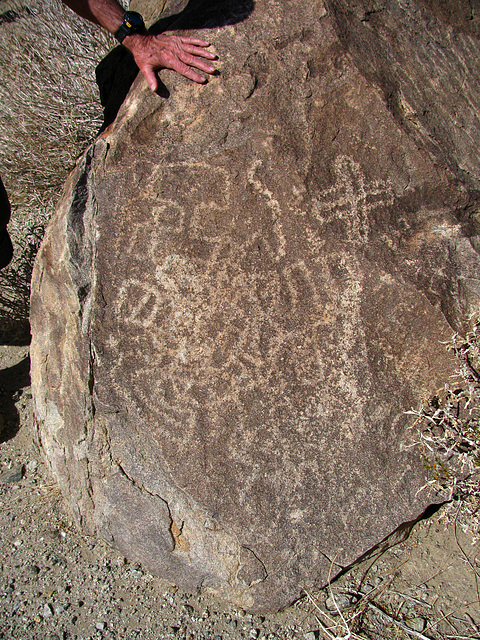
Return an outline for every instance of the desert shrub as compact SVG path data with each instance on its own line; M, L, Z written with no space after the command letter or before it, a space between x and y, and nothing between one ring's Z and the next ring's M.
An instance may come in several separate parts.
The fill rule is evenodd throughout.
M446 511L447 517L454 517L464 530L471 531L475 540L480 534L480 315L472 319L470 331L463 337L457 334L447 346L456 356L458 367L456 378L446 385L443 390L423 404L420 410L409 412L417 416L413 426L416 430L427 470L430 476L429 484L433 484L440 489L450 503Z
M0 88L0 122L2 133L0 140L0 170L13 205L23 214L39 209L45 211L51 210L68 173L79 154L95 135L101 124L102 111L99 102L94 73L95 65L112 45L111 38L101 30L77 17L74 13L55 0L42 1L38 0L8 0L1 5L4 12L0 15L0 57L2 72ZM1 15L9 16L9 21L1 21Z
M102 110L95 81L95 66L115 43L109 34L81 19L57 0L3 0L0 5L0 66L2 71L0 85L0 172L12 203L13 215L9 227L16 250L14 260L9 268L0 271L0 319L6 323L18 319L23 320L28 314L28 299L31 268L45 225L53 210L67 176L81 153L98 132L102 121Z

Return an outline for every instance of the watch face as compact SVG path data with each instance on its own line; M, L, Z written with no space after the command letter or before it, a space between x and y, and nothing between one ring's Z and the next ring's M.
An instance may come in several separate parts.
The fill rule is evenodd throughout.
M139 13L131 11L127 11L124 15L124 23L126 27L130 30L134 31L144 26L144 22L142 17Z

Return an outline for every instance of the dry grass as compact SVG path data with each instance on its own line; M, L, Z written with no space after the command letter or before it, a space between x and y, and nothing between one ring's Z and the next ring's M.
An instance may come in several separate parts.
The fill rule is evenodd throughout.
M102 113L94 75L95 65L111 47L111 38L79 18L59 2L31 0L27 4L12 0L2 3L2 9L8 8L8 13L16 16L13 21L0 24L0 58L2 70L2 82L0 86L0 124L3 135L0 140L0 170L12 202L22 212L51 211L66 177L80 153L95 135L101 124Z
M102 110L95 81L95 66L113 45L113 39L106 33L82 20L57 0L4 0L0 6L0 66L2 70L0 88L0 171L12 204L13 214L9 229L15 245L15 258L10 267L0 272L0 318L5 322L24 321L28 316L28 298L32 263L47 221L53 211L66 178L81 153L95 136L102 123Z
M444 614L438 612L433 605L421 598L395 590L394 583L400 572L395 572L391 575L386 577L374 588L367 588L362 579L357 586L339 587L329 582L327 589L314 595L306 592L305 598L311 606L309 613L316 621L318 629L318 637L327 640L383 640L387 639L408 640L480 640L480 628L465 610L471 605L478 605L478 600L471 602L457 610L451 610Z
M465 337L455 335L448 347L455 355L458 362L457 377L433 398L424 404L419 411L409 412L417 417L413 426L418 436L418 443L422 448L425 464L430 476L430 483L441 489L450 504L446 512L447 516L472 535L474 542L480 537L480 315L471 320L471 329Z

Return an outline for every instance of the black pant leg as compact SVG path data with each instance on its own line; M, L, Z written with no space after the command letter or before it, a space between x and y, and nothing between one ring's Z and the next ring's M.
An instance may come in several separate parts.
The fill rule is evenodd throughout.
M2 181L0 177L0 269L8 265L12 258L13 254L13 246L6 227L10 218L10 213L11 209L7 194Z

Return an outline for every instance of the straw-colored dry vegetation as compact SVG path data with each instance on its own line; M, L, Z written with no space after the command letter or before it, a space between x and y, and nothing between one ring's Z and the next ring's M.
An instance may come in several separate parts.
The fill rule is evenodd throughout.
M74 164L79 154L95 135L101 124L102 113L95 81L95 66L112 45L112 38L103 31L80 19L62 4L55 1L28 0L24 2L14 0L1 3L1 7L9 22L0 23L0 57L2 71L0 89L0 169L13 204L24 213L50 213L65 180L65 176Z
M83 150L95 136L102 123L102 110L95 81L95 66L114 44L109 34L82 20L57 0L3 0L0 5L0 172L12 203L13 213L9 229L16 248L15 257L10 267L0 272L0 317L3 321L26 319L28 311L29 281L33 259L43 233L44 227L54 208L67 175Z
M478 540L480 533L480 316L471 321L471 328L465 337L456 334L447 348L455 354L458 364L457 378L449 382L439 394L427 401L418 412L411 412L418 417L414 425L430 477L430 483L440 487L450 504L447 514L455 518L459 525L473 536L474 541Z

